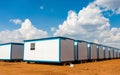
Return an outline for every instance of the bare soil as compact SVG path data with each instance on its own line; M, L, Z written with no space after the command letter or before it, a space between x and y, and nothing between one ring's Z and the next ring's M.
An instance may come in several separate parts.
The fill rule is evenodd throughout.
M6 62L0 61L0 75L120 75L120 59L115 59L111 60L108 60L96 62L91 62L79 64L74 64L74 67L70 67L69 65L64 66L62 65L46 64L36 64L30 63L32 64L28 64L25 62Z

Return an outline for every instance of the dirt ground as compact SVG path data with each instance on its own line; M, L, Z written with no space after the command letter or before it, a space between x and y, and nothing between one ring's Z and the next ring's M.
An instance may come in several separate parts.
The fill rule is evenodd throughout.
M0 61L0 75L120 75L120 59L116 59L112 60L108 60L96 62L92 62L80 64L74 64L74 67L70 67L68 64L67 66L48 64L28 64L25 62L4 62Z

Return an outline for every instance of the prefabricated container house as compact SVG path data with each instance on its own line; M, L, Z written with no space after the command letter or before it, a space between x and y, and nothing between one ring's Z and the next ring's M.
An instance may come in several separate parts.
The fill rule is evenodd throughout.
M114 48L114 58L117 58L117 48Z
M7 43L3 44L0 44L0 60L22 60L23 56L23 54L24 44L18 43Z
M118 51L118 56L120 59L120 48Z
M114 49L115 48L111 47L112 53L112 58L114 58Z
M89 60L93 60L97 59L97 45L94 43L88 42L88 58Z
M119 58L119 50L120 49L116 48L116 58Z
M109 57L109 51L107 46L105 46L103 47L104 53L104 59L108 59Z
M48 38L43 38L39 39L27 40L24 41L24 58L23 56L24 61L27 61L28 63L31 62L45 62L58 63L70 61L74 61L75 60L74 57L75 59L74 54L75 54L74 51L74 40L70 38L62 37L52 37Z
M99 44L97 44L97 58L98 60L103 59L104 59L104 54L103 45Z
M116 58L116 49L114 48L112 48L113 52L113 58Z
M84 60L88 60L88 54L87 56L88 51L87 48L88 50L87 46L87 42L85 41L79 40L75 40L75 58L77 61Z
M108 47L109 55L109 59L111 59L111 50L109 46Z
M120 58L120 49L118 49L118 58Z
M114 58L116 58L116 48L113 48L114 54Z
M118 50L120 50L116 48L116 58L119 58L119 55Z
M116 53L116 58L118 58L118 50L117 47L115 51L116 51L115 55Z
M108 58L112 59L113 57L113 53L114 55L113 50L113 48L111 47L109 47L109 55L110 57Z

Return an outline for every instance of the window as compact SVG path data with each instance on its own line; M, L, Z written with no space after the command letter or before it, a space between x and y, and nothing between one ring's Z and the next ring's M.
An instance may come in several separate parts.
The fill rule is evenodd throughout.
M35 43L31 43L30 48L30 50L35 50Z

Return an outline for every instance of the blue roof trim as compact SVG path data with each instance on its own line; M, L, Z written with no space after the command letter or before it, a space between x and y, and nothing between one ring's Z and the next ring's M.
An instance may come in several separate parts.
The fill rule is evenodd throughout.
M0 59L1 60L12 60L10 58L8 59Z
M96 44L96 45L98 44L91 42L87 42L90 44Z
M0 46L5 45L25 45L22 43L3 43L5 44L0 44Z
M46 38L34 39L28 40L24 40L24 42L36 41L41 40L47 40L52 39L56 39L61 38L59 39L64 39L75 40L70 38L64 37L59 37L61 36L57 37L52 37Z
M23 62L24 61L28 62L26 61L33 62L46 62L57 63L61 63L61 61L57 61L47 60L24 60L23 58Z
M25 45L22 43L10 43L13 45Z
M99 46L104 46L101 44L96 44Z
M75 40L75 42L84 42L89 43L87 41L81 40Z
M108 47L110 46L103 45L103 47Z

